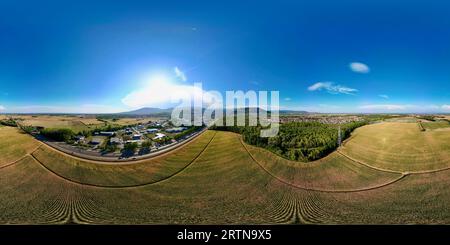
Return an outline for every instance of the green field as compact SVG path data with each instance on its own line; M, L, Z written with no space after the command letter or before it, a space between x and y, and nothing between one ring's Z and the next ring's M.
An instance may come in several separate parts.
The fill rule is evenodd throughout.
M9 161L20 160L0 169L0 224L90 223L99 224L252 224L297 223L347 224L450 223L450 190L448 186L450 172L445 169L449 167L450 131L420 131L416 123L390 122L359 127L350 139L339 150L320 160L306 163L286 160L264 149L244 144L238 134L209 130L187 145L161 157L130 164L105 164L77 159L44 146L37 147L39 143L9 127L0 128L0 138L7 137L16 142L12 148L0 148L0 153L12 155L7 159L1 158L0 166ZM30 142L28 146L18 143L24 140ZM17 137L27 137L18 141Z
M433 122L426 122L422 123L425 129L430 130L442 129L446 129L450 128L450 123L447 121L437 121Z

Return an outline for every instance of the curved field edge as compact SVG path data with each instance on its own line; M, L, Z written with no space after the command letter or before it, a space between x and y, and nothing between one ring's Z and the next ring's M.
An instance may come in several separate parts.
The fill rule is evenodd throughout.
M204 133L194 140L181 148L176 149L173 153L143 161L124 165L120 164L114 165L109 163L108 165L95 163L88 161L82 161L64 154L55 151L47 146L43 146L36 151L32 153L33 157L48 170L65 179L81 184L102 187L128 187L144 185L158 182L172 176L190 165L205 149L211 141L215 133L211 131Z
M16 128L3 126L5 127L0 127L0 168L10 165L18 161L24 157L28 154L34 151L41 143L30 136L28 134L22 133Z
M343 223L362 224L449 224L450 220L450 212L449 208L450 196L450 190L447 185L450 179L450 171L437 172L424 174L410 175L397 183L384 188L366 192L350 193L330 194L337 203L333 208L335 214L339 214L340 219Z
M0 223L5 224L206 224L240 224L301 223L352 224L367 223L371 224L424 223L450 223L450 213L447 208L450 195L447 183L450 177L450 171L428 174L409 176L394 184L369 191L346 193L322 193L298 189L284 184L270 176L256 164L252 162L250 156L243 147L235 147L239 140L234 134L219 133L192 165L166 181L155 184L129 189L94 188L89 186L75 184L60 178L48 171L30 156L9 167L0 170Z
M184 223L188 224L239 223L253 224L258 223L275 223L268 211L270 198L263 187L269 184L266 174L261 174L255 166L246 164L248 157L244 152L238 150L237 154L228 154L235 146L227 143L230 137L223 137L214 138L209 146L193 165L166 181L153 185L149 185L131 189L123 188L116 189L94 188L90 186L80 185L61 179L48 171L30 156L9 168L1 170L0 189L0 195L5 198L0 199L0 223L7 224L72 223L115 224L171 224ZM217 161L214 154L219 149L223 149L221 157L227 159L227 164L221 161Z
M375 170L360 164L357 164L342 157L335 153L333 153L327 157L313 163L303 163L287 160L281 157L274 155L269 151L245 144L241 139L241 143L251 157L253 161L272 177L285 184L295 188L311 191L340 193L366 191L374 189L381 188L394 183L404 178L406 175L399 173L392 173Z
M415 123L406 123L390 122L370 125L359 128L355 130L350 141L347 142L338 150L344 155L350 159L380 169L408 173L441 170L450 167L450 131L446 132L432 131L420 131Z

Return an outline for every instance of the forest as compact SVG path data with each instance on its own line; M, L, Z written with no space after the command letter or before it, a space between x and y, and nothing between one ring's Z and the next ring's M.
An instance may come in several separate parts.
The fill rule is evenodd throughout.
M345 140L351 133L355 129L366 124L366 121L352 122L339 125L333 124L326 124L318 122L291 122L280 125L280 130L277 136L269 138L260 137L261 126L245 126L241 127L235 126L230 127L222 126L213 126L211 129L236 132L242 135L244 141L249 144L265 148L287 159L307 162L319 159L327 155L337 148L339 144L338 139L339 126L341 129L341 140Z

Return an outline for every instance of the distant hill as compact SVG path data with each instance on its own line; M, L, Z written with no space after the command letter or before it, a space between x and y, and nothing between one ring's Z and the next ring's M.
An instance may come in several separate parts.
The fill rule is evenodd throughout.
M307 114L312 114L312 113L307 111L303 111L287 110L280 110L279 113L283 115L292 115Z
M117 113L116 115L138 116L151 115L170 115L173 109L174 108L169 108L165 109L148 107L144 107L136 110L125 112ZM285 110L281 110L278 112L282 115L293 115L306 114L310 114L310 112L305 111ZM246 113L253 112L264 112L264 110L260 108L254 107L246 107L245 110ZM224 109L223 113L226 114L226 110ZM204 108L201 110L203 111L206 109ZM236 109L233 111L235 112L238 110ZM193 107L192 110L193 112Z
M157 108L145 107L135 110L126 112L116 113L119 115L134 115L138 116L149 115L170 115L171 112L173 108L169 108L165 109Z

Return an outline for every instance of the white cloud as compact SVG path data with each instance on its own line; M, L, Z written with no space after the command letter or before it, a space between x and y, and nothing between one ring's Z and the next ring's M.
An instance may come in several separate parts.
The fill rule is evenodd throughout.
M179 100L195 94L201 94L204 92L202 90L188 85L180 85L172 84L166 83L168 84L152 84L145 88L134 91L130 93L121 100L126 105L133 108L146 107L167 107L168 104L172 104L172 101Z
M359 107L360 109L379 110L390 110L388 111L397 110L405 110L405 109L413 107L414 106L409 105L393 104L373 104L369 105L364 105Z
M187 81L187 78L184 72L181 71L178 67L174 67L174 71L176 76L177 77L183 81L183 82Z
M287 97L283 100L287 101L291 101L291 98L289 97Z
M335 105L323 104L319 104L319 107L324 108L333 109L337 109L342 107Z
M2 111L6 109L4 106L0 105L0 111Z
M361 112L383 112L388 111L393 112L416 113L426 113L441 112L445 112L446 110L450 110L450 105L442 105L440 106L431 104L427 105L404 104L370 104L368 105L363 105L358 107L358 108L364 110Z
M299 110L303 110L311 112L330 113L438 113L440 112L445 113L450 111L450 104L444 105L440 105L426 104L422 105L412 104L372 104L349 106L338 105L322 104L314 104L314 105L295 107L288 107L283 109Z
M369 73L370 71L370 69L366 64L358 62L353 62L349 64L350 69L354 72L359 73Z
M222 103L222 99L218 94L205 91L199 86L179 84L171 83L167 81L159 81L155 80L146 87L133 91L127 95L122 99L122 103L131 108L152 107L166 108L180 105L180 102L191 100L199 100L203 102L203 106L208 106L214 103Z
M382 94L378 95L378 96L385 99L389 99L389 96L385 94Z
M335 84L331 82L318 82L308 87L308 90L311 91L318 91L325 90L329 93L334 94L340 94L338 93L344 94L348 94L352 95L359 90L356 89L347 87Z

